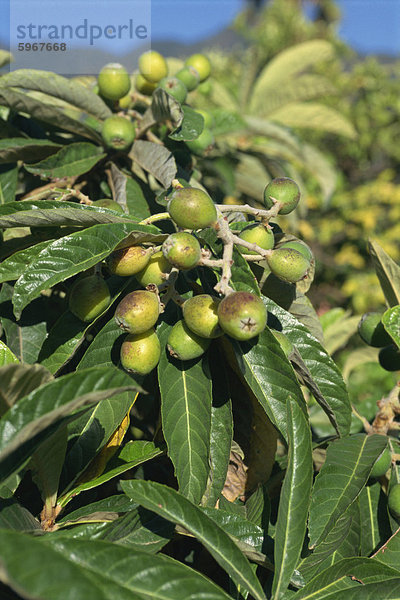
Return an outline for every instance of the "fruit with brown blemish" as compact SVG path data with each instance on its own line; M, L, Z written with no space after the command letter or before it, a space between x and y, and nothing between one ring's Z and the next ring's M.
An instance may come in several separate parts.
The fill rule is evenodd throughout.
M267 311L265 306L261 299L253 293L245 291L238 291L230 294L221 301L218 308L218 313L219 323L223 331L235 339L242 341L248 340L256 336L264 330L267 320Z
M171 217L178 226L187 229L201 229L212 226L217 220L217 211L214 203L208 194L204 191L200 189L191 187L183 187L174 190L170 196L167 208Z
M109 269L112 274L120 276L131 276L135 275L144 269L147 265L150 259L150 251L142 246L138 245L139 246L132 246L114 251L106 260Z
M266 187L264 191L264 203L267 209L274 207L274 199L278 201L281 205L278 213L285 215L290 213L296 208L300 198L300 190L296 182L287 177L274 178Z
M173 266L181 270L189 270L195 267L199 263L201 256L201 248L197 239L191 233L183 232L178 232L169 235L162 245L162 251L164 256L171 264Z
M182 360L192 360L197 358L204 354L210 344L211 340L198 335L189 329L184 320L179 320L172 328L168 337L167 344L167 348L170 355L174 358Z
M139 375L146 375L152 371L157 365L160 359L161 353L161 348L159 340L154 330L151 329L139 334L128 334L122 344L120 352L120 358L122 367L128 372Z
M311 265L309 260L298 251L292 248L284 248L282 247L275 250L272 250L271 253L267 258L268 265L272 273L277 277L282 280L290 283L294 283L302 279L306 276Z
M117 306L115 313L115 320L118 326L123 330L133 334L139 334L145 332L154 326L157 321L160 311L160 305L158 297L155 293L145 290L137 290L126 295Z
M144 287L146 287L151 284L158 286L165 282L167 276L171 270L172 266L170 262L163 255L162 251L158 251L151 256L146 267L141 271L135 275L138 282Z
M183 312L184 321L191 331L200 336L206 338L216 338L224 334L219 324L218 308L221 299L215 298L208 294L200 294L185 301L182 308Z

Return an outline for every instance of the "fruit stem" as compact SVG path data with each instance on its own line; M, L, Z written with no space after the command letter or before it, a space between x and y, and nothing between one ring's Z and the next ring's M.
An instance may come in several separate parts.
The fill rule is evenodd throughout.
M242 206L243 205L216 205L216 208L222 212L238 212L246 214L250 214L255 217L259 217L264 220L268 220L277 216L281 207L281 203L274 201L276 202L272 208L268 210L255 208L247 204Z
M171 219L171 218L168 212L163 212L165 213L159 213L151 216L139 222L138 224L143 225L147 225L152 223L155 222L163 220Z
M258 253L262 258L266 258L270 256L272 252L272 250L265 250L261 248L261 247L254 243L248 242L239 237L234 234L232 234L232 240L235 244L240 245L250 250L252 250ZM260 258L255 257L256 260L260 260Z
M224 246L222 262L222 273L220 281L214 286L214 290L226 296L233 292L234 290L229 284L232 274L231 269L233 262L233 235L229 227L228 219L222 215L217 209L219 213L217 225L215 229L218 237L222 240Z

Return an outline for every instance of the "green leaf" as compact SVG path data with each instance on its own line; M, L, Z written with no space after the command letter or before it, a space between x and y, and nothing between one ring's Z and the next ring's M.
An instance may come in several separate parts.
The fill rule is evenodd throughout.
M35 532L39 533L41 529L39 522L26 508L22 506L13 498L5 499L0 497L0 530L9 530L31 532Z
M210 374L206 357L193 361L183 361L172 359L163 350L158 367L158 375L161 397L161 414L163 433L168 449L168 454L174 466L180 492L195 504L199 503L206 488L209 471L212 389ZM165 346L171 327L164 324L157 330L162 349Z
M287 407L287 435L289 443L288 452L288 464L280 497L276 530L274 553L275 570L272 591L274 598L280 599L288 586L297 563L303 546L306 527L313 473L313 466L311 448L311 433L308 419L296 401L289 397Z
M246 291L251 292L261 297L257 281L247 261L246 261L238 250L234 249L233 256L233 264L231 270L232 271L231 280L232 287L237 291Z
M63 376L38 388L20 400L4 415L0 423L0 477L2 481L18 470L33 453L39 445L69 420L78 416L82 410L86 410L92 404L126 391L140 391L139 386L126 374L113 367L89 369Z
M149 232L159 231L155 228L131 224L117 223L119 224L96 225L85 230L77 232L49 244L16 282L14 290L13 301L15 315L19 317L23 309L35 298L39 296L42 290L47 289L97 264L109 255L118 245L122 241L130 235L139 242L158 238Z
M115 495L112 495L102 499L80 507L58 519L58 523L62 524L68 521L77 521L91 516L91 515L100 513L112 515L116 518L120 514L131 511L138 507L137 503L134 502L124 494L119 494Z
M221 136L227 134L241 131L246 129L246 124L244 119L238 110L228 110L228 106L223 108L217 108L210 111L213 117L214 124L213 122L212 130L215 136Z
M287 438L287 424L286 405L288 396L295 399L305 412L307 408L294 372L281 347L267 326L256 339L246 343L232 342L239 370L257 398L268 417L286 440Z
M18 359L13 353L7 346L5 343L0 340L0 367L14 363L19 363Z
M311 128L347 137L354 140L357 136L357 133L350 121L334 109L325 105L314 102L292 102L270 113L269 118L273 121L289 127Z
M9 165L7 164L0 167L0 205L10 202L15 200L15 196L17 188L18 178L18 166L14 164Z
M168 137L176 141L190 141L198 138L204 128L204 119L202 115L188 106L182 106L183 115L183 119L181 123Z
M79 363L77 368L78 370L98 365L107 366L118 365L120 361L120 347L125 336L117 326L113 317L101 330L100 330Z
M37 538L14 532L0 531L0 556L3 567L0 576L1 580L26 598L32 596L46 600L65 600L67 590L72 598L85 598L85 600L109 600L114 597L120 600L190 600L198 600L203 597L209 600L232 600L224 591L198 572L166 556L149 554L135 549L103 541L95 541L80 539L55 538L50 535ZM42 568L46 565L53 565L49 572Z
M0 105L6 106L19 113L28 114L33 119L47 123L59 130L65 130L96 142L101 143L101 137L94 129L69 116L62 110L58 107L41 101L25 93L17 91L13 88L8 88L0 84Z
M100 119L104 119L111 116L112 112L98 95L74 79L68 79L57 74L46 71L27 69L20 69L3 76L0 81L0 85L10 87L19 87L26 89L38 91L57 98L79 108L87 113Z
M383 491L379 482L375 482L374 484L365 486L361 492L359 499L361 522L361 555L367 556L378 548L383 542L389 538L391 534L390 525L386 508L387 496Z
M129 176L126 180L126 202L128 209L130 215L136 219L142 220L150 216L151 212L147 201L143 191L140 185L136 180Z
M330 408L327 414L333 425L338 431L340 435L347 435L350 429L351 417L351 408L346 387L337 366L314 336L309 333L306 327L268 298L262 297L270 314L269 319L271 326L277 329L281 327L283 332L295 346L301 356L321 394ZM322 409L326 410L323 404Z
M0 163L5 163L16 162L19 160L25 161L36 160L40 160L56 152L61 146L46 139L35 139L16 137L18 138L7 138L0 140Z
M53 379L51 373L44 367L38 364L30 365L24 363L20 365L16 359L16 364L10 364L0 367L0 379L2 385L0 391L0 417L12 406L22 398L37 388Z
M65 311L60 317L51 329L41 348L38 359L41 364L54 374L70 359L83 341L85 332L88 328L88 324L83 322L72 314L70 311Z
M367 480L373 464L387 444L387 437L375 434L370 436L358 434L353 436L336 440L328 446L325 462L316 478L311 499L309 526L310 548L314 548L320 541L324 539L340 516L359 495Z
M390 307L393 307L400 304L400 268L376 241L369 240L368 245L368 250L372 258L375 270L386 299Z
M96 164L106 156L99 147L87 142L73 143L62 148L50 157L43 160L32 165L25 165L25 169L32 174L37 175L43 178L58 178L76 176L86 173Z
M229 513L223 510L209 507L205 507L201 509L210 519L216 522L218 526L237 541L242 542L260 551L262 547L264 536L263 530L258 526L250 522L239 515Z
M156 143L142 140L136 140L129 155L140 167L152 175L162 184L165 189L169 188L177 172L175 160L172 154L168 149L161 145Z
M27 267L40 253L43 249L47 247L50 242L48 241L44 241L14 253L0 264L0 282L11 281L18 279L23 274Z
M381 319L385 329L388 333L393 339L399 348L400 346L400 304L387 310L384 314Z
M399 560L400 556L400 527L395 532L374 555L373 558L377 560L382 563L394 568L395 569L400 570L400 564Z
M174 127L179 127L181 124L184 117L184 107L181 107L180 103L163 89L157 88L152 95L152 102L149 111L151 120L160 123L170 120ZM145 113L141 127L146 126L146 122L150 116L146 113Z
M247 560L227 534L197 507L176 491L161 484L145 481L134 480L127 482L121 482L121 486L124 492L130 497L146 508L165 518L182 526L195 536L207 549L214 558L226 571L238 585L242 586L252 594L256 600L266 600L260 584Z

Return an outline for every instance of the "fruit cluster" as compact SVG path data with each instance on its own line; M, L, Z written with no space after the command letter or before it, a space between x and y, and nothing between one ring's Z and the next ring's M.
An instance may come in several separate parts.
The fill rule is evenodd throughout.
M156 51L148 51L141 55L138 62L139 72L135 77L133 87L130 75L120 63L111 63L104 66L100 71L95 89L114 111L124 111L124 114L116 114L105 119L102 129L102 135L105 146L111 150L128 152L136 136L136 122L133 109L135 99L139 96L151 96L155 90L161 88L181 104L185 102L189 92L194 91L199 85L207 80L211 72L211 65L209 60L204 54L194 54L187 59L183 68L172 76L168 76L168 66L164 57ZM188 147L195 153L202 153L213 146L214 138L208 126L207 120L211 118L205 114L205 126L201 134L196 140L187 142Z
M244 223L229 223L225 213L231 214L233 208L228 205L217 205L203 189L184 186L175 179L168 197L167 212L150 217L151 221L169 219L177 229L174 233L166 234L161 246L143 243L117 249L105 260L109 274L124 277L134 277L143 288L128 293L119 303L115 311L115 323L127 334L122 344L120 357L122 367L133 374L145 375L153 370L160 359L161 346L154 328L167 303L172 299L182 310L182 318L172 327L167 342L167 349L171 357L184 361L198 358L206 351L212 340L225 334L241 342L256 338L267 325L267 309L258 294L249 291L235 290L230 286L232 265L236 256L248 261L250 266L256 262L262 263L277 277L286 282L294 283L306 277L313 260L311 250L299 240L285 242L276 240L270 220L279 214L287 214L295 208L300 198L299 187L290 178L276 178L266 186L264 195L265 211L243 206L240 210L254 218L239 232L235 227ZM70 310L83 321L91 321L108 308L112 300L106 282L98 273L79 280L73 286L69 300ZM183 298L175 288L178 274L187 272L198 267L207 267L221 273L213 293L205 293L196 286L192 286L197 293L190 298ZM219 253L205 246L201 232L211 231L222 243ZM273 332L287 355L292 351L291 344L281 332ZM233 254L236 248L240 254Z
M376 312L368 312L363 315L359 323L358 330L360 336L365 343L374 348L380 348L378 357L380 365L387 371L396 371L400 370L400 352L398 346L394 344L392 339L385 329L381 320L384 313Z

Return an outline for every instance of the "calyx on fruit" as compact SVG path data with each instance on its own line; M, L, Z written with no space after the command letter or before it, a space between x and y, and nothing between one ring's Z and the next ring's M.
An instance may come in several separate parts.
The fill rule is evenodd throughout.
M200 336L206 338L215 338L222 335L223 331L219 325L218 314L218 306L221 300L206 294L200 294L185 301L182 308L184 320L187 326L191 331Z
M396 519L400 519L400 484L396 482L390 489L388 497L388 506L391 513Z
M164 242L162 246L162 251L165 258L175 267L181 270L188 270L194 268L198 263L201 257L201 248L198 241L191 233L183 232L178 232L169 235Z
M256 336L264 330L267 320L267 311L262 301L259 297L252 293L244 291L238 291L230 294L221 301L218 308L218 313L219 323L223 331L235 339L242 341L248 340Z
M392 344L383 348L379 351L378 358L380 365L386 370L391 372L400 370L400 352L397 346Z
M145 375L151 372L158 364L161 354L161 348L159 340L153 329L151 329L139 334L128 334L122 344L120 352L120 358L122 367L127 371L134 374Z
M304 278L310 268L310 262L299 252L291 248L284 248L282 247L271 251L271 255L267 257L268 266L273 274L280 279L287 282L294 283Z
M179 227L187 229L202 229L213 225L217 220L217 213L215 205L207 193L197 188L189 187L184 188L179 188L173 191L170 197L167 208L171 217Z
M118 326L125 331L135 334L139 334L144 332L153 327L157 321L160 311L160 306L158 298L155 293L145 290L137 290L126 295L117 306L115 313L115 320Z
M215 143L215 139L212 132L209 128L205 127L204 128L200 135L195 139L190 141L186 141L187 147L195 154L201 156L210 152L213 148Z
M159 87L164 90L181 104L186 100L187 95L188 91L185 85L181 80L176 77L167 77L162 79L159 83Z
M200 78L200 82L204 82L209 76L211 72L211 64L207 56L201 53L197 53L192 55L185 61L185 65L188 66L194 67L198 73Z
M254 243L261 247L262 249L267 250L274 248L274 235L272 229L269 228L260 223L252 224L242 230L239 236L242 239L250 243ZM242 246L238 246L239 251L244 254L256 255L258 253L256 251L250 250Z
M90 276L76 280L71 289L68 300L69 310L77 317L84 322L89 322L93 320L103 312L109 305L111 301L110 291L107 284L101 276L97 275Z
M392 344L393 342L390 336L386 331L381 321L382 313L378 312L368 312L363 315L358 325L358 333L364 342L373 347L382 348Z
M144 287L148 286L149 284L160 285L165 282L166 278L172 267L171 263L166 259L161 250L152 255L146 267L141 271L135 275L138 282Z
M190 66L186 66L179 70L175 75L175 77L182 81L185 85L188 91L192 91L199 85L200 81L200 77L198 71L194 67Z
M145 79L151 83L156 83L168 75L168 67L164 57L159 53L155 51L149 51L142 54L139 58L138 64L140 73Z
M182 360L192 360L201 356L208 348L211 340L199 336L189 329L184 321L180 319L172 328L168 337L167 344L167 349L172 357Z
M109 63L102 68L98 76L98 80L97 81L100 95L105 98L116 101L123 97L129 92L131 85L130 77L125 68L120 63Z
M107 208L115 211L120 213L124 213L123 207L120 204L113 200L109 198L105 198L94 201L93 201L92 205L94 206Z
M135 126L132 121L124 117L115 115L105 119L102 129L102 137L105 144L108 148L124 151L129 149L135 138Z
M278 214L286 215L293 211L296 207L300 199L300 190L296 182L287 177L273 179L266 187L264 191L264 203L267 209L271 209L274 204L272 197L282 204Z
M131 246L129 247L114 251L107 259L107 264L111 273L120 276L130 276L135 275L144 269L150 260L150 251L142 246Z
M145 77L139 73L136 77L135 82L135 87L138 92L145 95L150 96L151 96L158 84L149 82Z
M370 473L370 477L377 478L382 477L387 472L390 467L392 458L389 448L385 448L382 453L375 462Z

